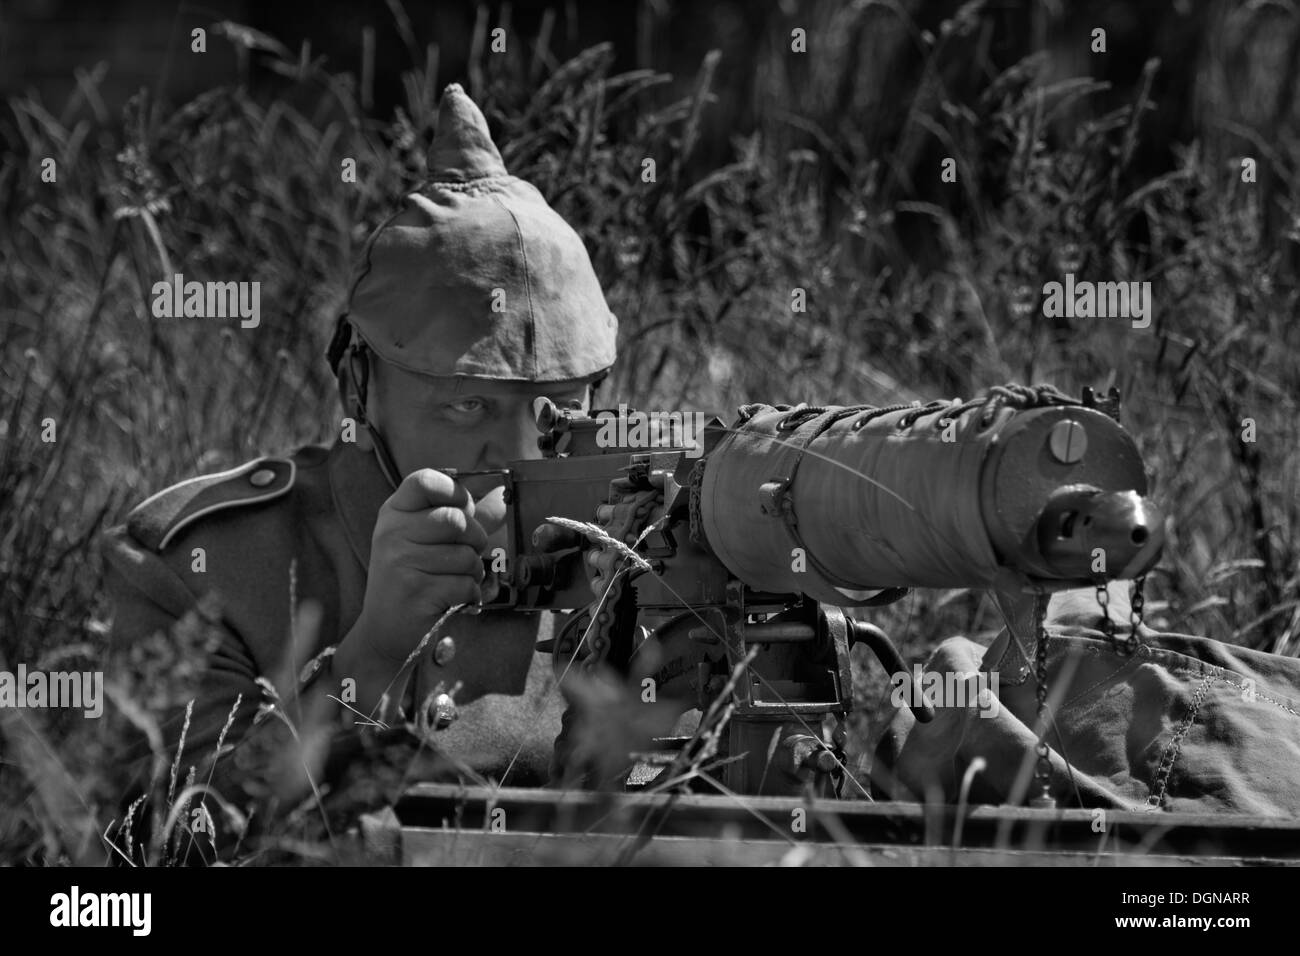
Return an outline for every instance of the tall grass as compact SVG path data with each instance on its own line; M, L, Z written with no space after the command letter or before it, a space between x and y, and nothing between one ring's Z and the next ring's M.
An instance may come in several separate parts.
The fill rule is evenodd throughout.
M551 69L552 51L520 43L496 57L480 41L465 81L490 118L509 168L534 183L585 238L621 326L622 361L604 395L653 408L697 407L729 414L744 401L880 402L965 395L1004 381L1050 381L1067 390L1115 383L1171 524L1166 556L1148 584L1151 623L1288 654L1300 651L1295 408L1300 391L1295 261L1300 205L1241 178L1239 156L1188 142L1176 167L1152 179L1132 167L1160 65L1152 62L1125 106L1094 109L1103 87L1085 77L1055 78L1040 55L994 71L975 41L988 24L976 3L927 36L891 7L820 2L803 19L810 32L842 41L802 61L776 40L758 59L759 121L719 166L702 162L697 148L711 121L719 59L709 54L689 83L649 70L615 73L613 50L598 45ZM174 105L142 92L118 112L103 104L91 72L66 104L16 97L0 120L0 329L0 667L102 659L110 612L103 594L99 534L151 491L188 476L329 437L338 399L321 355L359 244L402 194L419 184L437 109L436 56L426 56L405 74L406 103L387 118L368 113L357 81L253 31L228 24L213 32L241 51L240 81ZM0 859L60 859L85 854L85 827L59 820L81 814L102 829L116 793L101 760L109 731L49 718L22 728L5 723L0 804L22 811L0 815ZM1044 320L1037 290L1066 271L1103 280L1152 280L1157 307L1154 327L1138 334L1121 321ZM149 288L177 271L189 278L261 281L262 325L153 319ZM920 592L879 619L914 655L950 633L986 634L1000 625L981 594ZM140 651L132 692L183 696L184 677L164 680L177 648L165 641ZM1271 183L1297 181L1297 143L1278 140L1252 152ZM889 71L906 56L919 70L917 83L887 99ZM19 736L51 742L41 773ZM940 184L938 159L958 160L958 183ZM358 182L341 182L343 158L357 159ZM42 182L42 158L57 162L57 183ZM806 290L808 312L791 312L793 289ZM1254 419L1258 442L1241 441L1244 418ZM644 159L656 160L656 181L642 181ZM77 792L71 810L52 794ZM58 440L41 440L51 418Z

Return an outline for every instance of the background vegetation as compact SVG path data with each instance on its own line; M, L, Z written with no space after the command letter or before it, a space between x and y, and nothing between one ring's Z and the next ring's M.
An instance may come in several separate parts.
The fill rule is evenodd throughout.
M566 50L547 27L492 55L483 39L504 11L481 10L465 75L438 75L435 52L411 36L400 105L379 115L362 80L291 43L230 22L210 25L209 43L236 53L231 79L181 103L142 90L120 109L99 96L103 70L83 72L67 101L15 96L0 120L0 667L85 668L102 657L110 613L101 590L100 534L146 495L179 479L330 437L337 397L321 356L359 244L399 197L421 181L441 83L460 80L486 111L510 170L534 183L584 236L621 325L622 361L603 397L653 408L697 407L730 414L745 401L845 403L969 396L994 383L1049 381L1067 391L1116 384L1170 520L1166 555L1148 583L1149 623L1285 654L1300 652L1295 419L1300 373L1296 270L1300 241L1294 89L1300 57L1300 24L1292 4L1222 3L1162 14L1151 48L1192 17L1195 42L1160 62L1145 48L1091 54L1087 32L968 5L817 2L771 8L745 70L710 52L687 75L618 67L611 45ZM9 713L0 728L0 859L66 859L77 834L103 831L116 795L101 765L104 729ZM151 284L173 274L262 281L262 325L154 319L148 305ZM1102 280L1151 280L1156 320L1142 332L1119 320L1044 320L1038 290L1067 271ZM1000 624L981 593L922 592L881 616L912 658L950 633L989 634ZM165 698L175 668L143 662L134 688ZM718 108L745 90L743 128ZM340 182L341 158L358 159L358 183ZM940 182L940 160L957 159L958 183ZM808 54L789 51L793 27L807 30ZM1258 183L1242 183L1241 157L1258 161ZM807 290L808 313L791 313L791 289ZM43 157L57 160L57 184L40 181ZM656 159L658 182L640 181L645 157ZM58 441L41 441L44 418L56 420ZM1257 442L1241 441L1244 418L1255 420Z

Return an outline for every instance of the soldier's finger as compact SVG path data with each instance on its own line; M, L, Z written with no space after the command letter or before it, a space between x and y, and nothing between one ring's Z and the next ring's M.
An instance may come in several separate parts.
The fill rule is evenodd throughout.
M500 593L500 582L496 574L492 574L485 579L481 584L481 599L482 603L486 604L496 600Z
M479 582L468 576L459 575L446 577L442 582L441 593L442 599L447 602L448 607L460 604L468 604L472 606L480 604L482 593Z
M443 544L419 548L412 559L412 566L425 573L432 575L455 576L466 576L481 582L485 572L482 559L476 550L463 544Z
M450 506L434 508L415 518L403 522L401 531L403 538L412 543L422 545L449 544L462 544L481 551L487 544L487 536L478 522L463 510Z
M414 512L444 505L464 509L472 516L473 502L466 489L451 477L441 472L428 468L415 471L406 477L387 501L388 506L396 511Z
M507 511L505 500L505 486L500 486L493 489L475 502L473 516L490 538L505 523Z

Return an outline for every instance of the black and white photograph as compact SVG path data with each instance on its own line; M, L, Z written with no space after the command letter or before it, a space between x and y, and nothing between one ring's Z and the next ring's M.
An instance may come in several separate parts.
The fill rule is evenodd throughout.
M44 888L16 912L30 927L167 938L168 893L214 884L198 870L233 868L210 903L274 892L251 871L369 869L383 887L431 887L429 868L501 872L526 895L565 899L536 868L889 868L848 886L842 900L900 878L913 888L896 917L926 918L928 880L958 881L973 910L1015 902L1056 920L1034 896L1091 894L1062 924L1116 941L1168 928L1239 940L1285 914L1239 880L1300 864L1300 10L1297 0L276 0L4 0L0 12L0 853L6 885ZM717 924L746 926L752 898Z

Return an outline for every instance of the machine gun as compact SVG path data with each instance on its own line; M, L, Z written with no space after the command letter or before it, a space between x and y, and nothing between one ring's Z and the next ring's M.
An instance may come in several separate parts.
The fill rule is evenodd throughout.
M513 463L505 472L509 545L489 563L502 585L495 607L576 611L549 646L559 674L611 666L639 693L648 688L656 701L707 715L726 705L729 719L719 728L720 783L736 794L837 793L843 772L844 719L852 705L851 646L865 642L891 675L907 670L885 633L851 613L899 600L912 588L988 588L1011 579L1044 591L1140 577L1158 560L1164 537L1162 512L1147 498L1144 466L1131 437L1118 425L1119 393L1072 400L1049 386L1006 386L975 400L889 406L745 406L732 426L696 413L648 415L623 407L589 413L540 400L536 409L543 459ZM687 738L663 740L633 768L627 786L643 786L669 765ZM931 716L919 690L911 696L919 720Z

